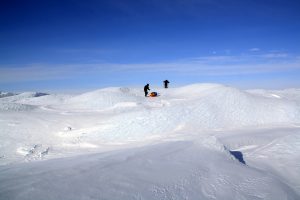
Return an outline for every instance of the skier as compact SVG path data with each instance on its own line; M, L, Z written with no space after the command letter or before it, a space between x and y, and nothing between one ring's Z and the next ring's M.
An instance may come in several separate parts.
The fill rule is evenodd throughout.
M145 96L146 98L148 94L148 90L150 90L148 82L144 87Z
M168 88L169 81L167 80L163 81L164 83L164 87L167 88Z

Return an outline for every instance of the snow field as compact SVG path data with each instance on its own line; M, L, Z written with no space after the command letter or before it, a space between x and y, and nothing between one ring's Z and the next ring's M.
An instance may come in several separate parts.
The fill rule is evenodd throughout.
M179 199L300 199L300 166L297 161L300 157L300 91L296 89L277 91L255 90L247 91L216 84L195 84L179 88L160 89L154 90L161 94L156 98L145 98L142 90L135 88L107 88L78 95L69 95L34 93L25 93L0 98L0 181L0 199Z
M42 198L47 195L45 199L55 199L64 197L64 199L153 199L230 199L297 199L297 194L284 183L275 177L255 168L245 166L233 158L212 136L201 141L186 141L170 142L133 149L86 156L75 157L68 159L52 160L19 166L6 170L4 177L2 172L0 175L4 188L10 188L9 191L0 192L5 199L23 199ZM12 184L12 179L18 180ZM22 179L17 178L22 175ZM218 164L222 164L221 168Z

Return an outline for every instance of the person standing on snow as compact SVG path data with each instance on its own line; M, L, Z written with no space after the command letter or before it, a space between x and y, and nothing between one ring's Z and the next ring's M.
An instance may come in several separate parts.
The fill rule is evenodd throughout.
M150 84L146 84L144 87L145 96L146 98L148 94L148 90L150 90L149 85Z
M167 88L168 88L169 81L167 80L163 81L164 83L164 87Z

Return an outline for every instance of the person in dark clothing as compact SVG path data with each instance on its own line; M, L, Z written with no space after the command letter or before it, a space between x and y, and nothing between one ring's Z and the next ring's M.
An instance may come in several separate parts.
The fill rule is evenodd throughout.
M164 83L164 87L167 88L168 88L169 81L167 80L163 81Z
M148 90L150 90L149 85L150 84L147 84L144 86L145 98L148 94Z

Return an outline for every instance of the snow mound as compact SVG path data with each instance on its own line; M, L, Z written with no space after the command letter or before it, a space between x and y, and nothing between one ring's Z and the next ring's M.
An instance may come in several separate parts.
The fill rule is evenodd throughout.
M133 89L112 87L113 88L107 88L98 90L91 92L85 93L81 95L76 96L67 100L63 106L63 107L67 108L82 109L93 109L101 110L113 107L133 107L137 105L137 103L141 101L141 96L140 98L137 94L141 92Z
M142 105L147 109L140 109L135 112L128 112L116 116L105 122L112 128L103 130L99 129L95 133L99 135L103 140L109 140L113 141L126 139L134 140L143 138L146 136L152 137L154 135L165 135L168 133L179 132L187 129L191 132L198 132L202 130L231 129L239 128L249 126L259 126L274 125L296 123L300 123L300 108L297 103L286 99L270 98L250 93L233 88L220 85L208 84L197 84L167 91L160 98L147 98Z
M283 100L279 98L270 98L262 96L254 95L244 91L239 90L235 88L227 87L223 86L219 86L209 90L204 97L199 100L197 107L202 109L209 108L209 112L214 119L217 119L213 122L224 125L226 124L230 126L234 125L234 127L241 125L245 126L252 125L268 124L281 123L299 122L300 116L300 110L299 106L295 103L288 100Z
M169 96L174 98L178 98L180 97L186 99L199 98L209 94L217 90L222 90L227 87L219 84L213 84L205 83L203 84L193 84L177 88L172 88L168 89L167 94Z

